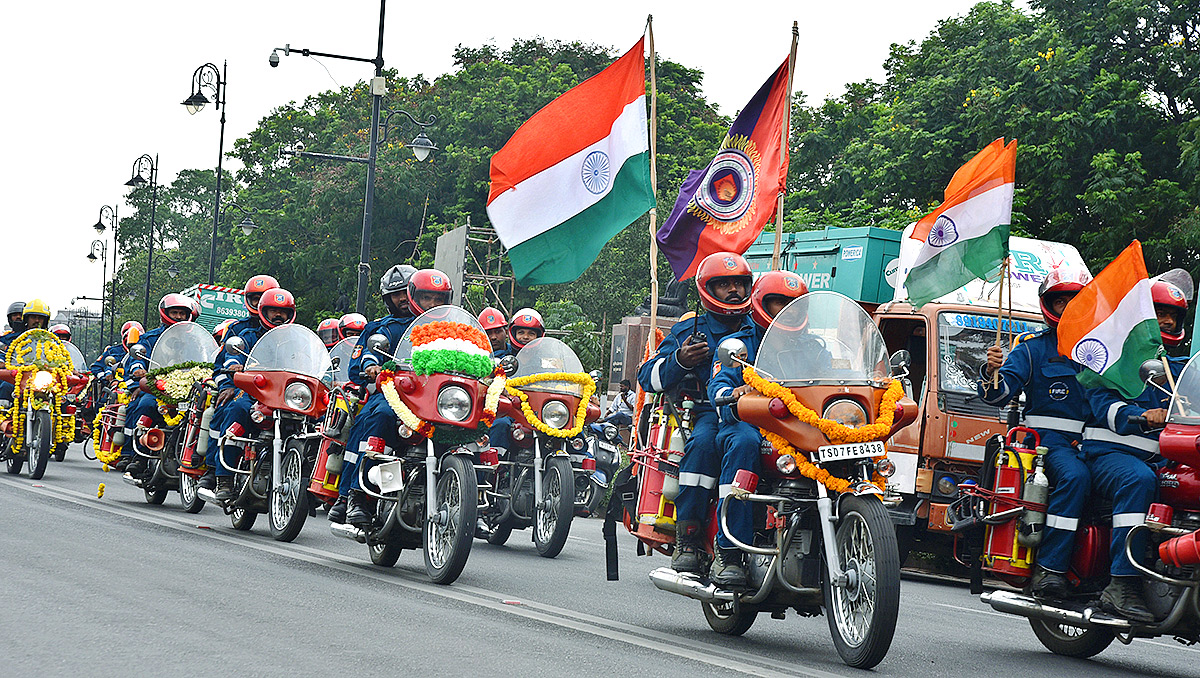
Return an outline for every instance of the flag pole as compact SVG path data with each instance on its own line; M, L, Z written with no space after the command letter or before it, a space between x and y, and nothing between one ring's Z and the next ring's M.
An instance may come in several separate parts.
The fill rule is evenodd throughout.
M789 140L793 82L798 40L798 21L793 21L792 38L789 57L787 93L785 100L785 119L782 128L782 138L781 153L787 153ZM783 214L785 193L781 191L778 196L777 201L775 220L775 236L772 260L772 270L780 270L780 257L783 226ZM783 171L785 186L788 168L786 162L783 167Z
M998 289L998 301L997 324L995 346L1002 347L1002 338L1004 311L1004 291L1005 285L1009 278L1008 274L1009 258L1006 256L1002 263L1000 271L1000 279ZM992 388L998 388L999 384L999 370L993 371ZM1011 287L1009 290L1010 302L1011 300Z
M651 93L649 122L650 178L652 192L657 200L656 161L656 120L657 102L656 79L656 54L652 23L652 15L648 15L646 26L649 48ZM649 214L650 254L649 255L650 289L650 325L647 341L652 353L657 346L655 340L657 325L659 291L657 271L657 260L658 252L656 236L657 226L657 207L651 207Z

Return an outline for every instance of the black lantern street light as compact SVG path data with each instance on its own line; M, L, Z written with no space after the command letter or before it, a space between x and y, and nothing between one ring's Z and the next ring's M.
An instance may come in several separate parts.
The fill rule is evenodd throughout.
M153 158L147 154L143 154L133 162L130 180L124 185L135 188L150 182L152 192L151 197L150 222L147 253L148 257L145 285L145 296L143 318L143 326L148 325L150 298L151 274L153 262L156 205L158 169L158 160L157 155Z
M289 153L305 157L362 163L368 166L364 205L364 211L357 287L356 312L365 314L366 296L370 283L370 246L372 223L375 173L379 136L381 99L386 92L386 82L383 76L384 61L382 56L386 0L380 0L377 53L374 59L318 52L307 49L294 49L287 45L273 50L269 59L270 66L278 67L280 61L279 52L287 56L294 52L307 56L317 56L369 63L375 65L375 75L370 82L372 101L368 155L366 158L319 153L297 152ZM436 146L422 133L411 145L419 160L424 160ZM434 124L432 115L429 123L416 123L422 126ZM415 123L416 119L406 113L407 117Z
M219 151L216 172L216 193L214 201L213 229L209 264L208 283L214 285L217 231L220 218L220 206L222 182L223 140L226 120L225 112L227 81L227 61L220 72L213 63L206 63L195 70L192 80L192 91L189 97L182 102L190 114L198 113L207 103L214 103L216 110L220 111ZM211 101L204 92L211 93Z
M107 282L107 242L100 239L96 239L92 241L87 259L93 263L99 258L102 262L102 275L100 327L101 334L103 334L104 328L104 318L105 306L104 299ZM115 314L115 306L110 306L108 310L110 314Z
M117 228L118 224L117 209L106 205L101 207L97 223L92 226L98 234L103 234L108 227L112 227L114 252L113 251L114 279L117 271ZM112 284L111 301L109 305L110 315L108 333L110 342L116 342L115 320L116 312L116 293L115 279ZM104 330L102 322L101 329L102 334Z

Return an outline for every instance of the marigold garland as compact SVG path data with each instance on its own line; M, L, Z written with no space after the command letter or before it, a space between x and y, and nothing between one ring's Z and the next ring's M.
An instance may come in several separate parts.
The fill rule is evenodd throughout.
M168 406L160 400L158 400L159 411L163 418L166 426L170 428L173 428L179 425L183 421L184 415L182 411L178 412L173 418L167 411Z
M497 368L485 396L484 411L481 416L479 426L473 431L458 427L437 429L431 424L418 418L404 403L400 397L394 383L395 373L390 370L381 371L379 381L380 389L389 405L403 424L421 436L433 439L436 434L438 442L454 443L470 440L476 431L486 430L494 421L500 395L504 388L506 381L502 371Z
M71 425L69 439L74 437L74 417L63 417L58 401L68 390L67 378L74 369L70 355L56 336L46 330L34 329L25 332L10 344L5 354L5 364L14 371L14 389L12 405L7 414L12 421L11 440L11 453L20 453L24 444L26 420L25 410L28 399L37 397L37 393L31 393L28 384L38 371L47 371L54 377L48 390L50 394L49 402L54 429L52 433L53 443L63 442L66 422ZM36 403L34 409L42 409Z
M590 375L582 373L553 372L518 377L508 380L507 391L520 399L522 412L532 427L547 435L562 438L574 437L581 432L585 421L587 408L596 387ZM568 429L553 428L541 421L528 403L528 396L519 387L545 381L564 381L580 385L583 390L572 427Z

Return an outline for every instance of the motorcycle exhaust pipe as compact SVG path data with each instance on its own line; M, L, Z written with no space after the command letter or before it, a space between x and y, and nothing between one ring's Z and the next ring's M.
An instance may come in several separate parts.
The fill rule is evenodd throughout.
M155 428L150 428L139 439L139 443L145 448L154 452L158 452L162 450L165 445L165 434L161 429Z
M1023 595L1001 590L983 593L980 599L997 611L1058 623L1063 623L1084 628L1106 627L1119 630L1131 628L1131 623L1125 619L1107 618L1101 620L1094 618L1089 607L1082 612L1040 604L1033 599Z
M139 479L127 474L122 474L122 480L128 484L141 488L143 485L142 481Z
M1200 564L1200 531L1196 531L1189 534L1174 538L1160 544L1159 549L1159 555L1163 562L1174 567L1181 567Z
M330 529L332 534L361 543L366 543L366 534L360 529L347 523L331 523Z
M731 591L720 589L711 584L705 585L698 579L691 576L682 575L667 567L661 567L650 572L648 576L653 584L659 589L674 593L705 602L712 602L716 601L727 602L734 600L734 596Z

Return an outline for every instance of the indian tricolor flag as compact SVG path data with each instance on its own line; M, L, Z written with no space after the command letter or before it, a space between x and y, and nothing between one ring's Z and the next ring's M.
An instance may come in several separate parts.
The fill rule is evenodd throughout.
M656 204L650 181L643 39L609 67L558 97L525 122L492 158L487 213L510 258L517 281L523 285L571 282L590 266L608 240Z
M986 279L997 273L1008 254L1008 244L1014 188L1015 162L1017 143L1015 139L1005 145L1003 138L993 142L960 168L945 190L943 204L919 221L910 237L924 242L911 262L905 283L910 301L917 307L955 290L976 278Z
M1113 388L1127 398L1135 398L1143 392L1145 385L1139 377L1139 368L1144 361L1156 358L1162 351L1161 336L1152 299L1152 282L1147 275L1140 242L1135 240L1069 302L1061 317L1057 331L1059 353L1086 367L1076 378L1086 388Z

